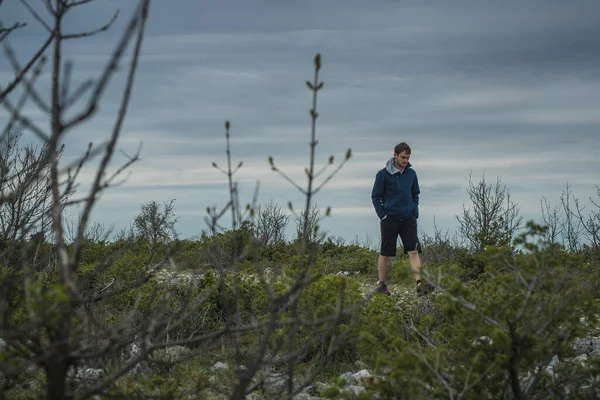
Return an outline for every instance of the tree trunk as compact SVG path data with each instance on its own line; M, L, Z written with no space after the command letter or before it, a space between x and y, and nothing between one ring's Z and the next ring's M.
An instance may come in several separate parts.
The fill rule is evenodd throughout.
M71 311L66 304L62 311L62 317L58 323L58 327L53 333L50 338L50 343L46 356L45 367L47 380L46 387L46 400L64 400L67 390L66 383L67 373L71 364L69 343L71 327Z
M48 362L46 368L47 383L46 386L46 400L62 400L65 398L66 390L66 377L68 366L67 359L57 354L55 357L56 359Z

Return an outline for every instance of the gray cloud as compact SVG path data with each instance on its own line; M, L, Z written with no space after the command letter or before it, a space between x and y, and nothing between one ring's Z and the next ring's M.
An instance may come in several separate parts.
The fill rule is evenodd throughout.
M267 156L274 155L279 166L302 183L308 154L310 93L303 83L312 76L312 58L317 51L323 54L324 66L320 77L326 84L319 98L318 161L324 163L331 153L340 161L347 147L352 147L355 156L317 198L320 207L334 206L333 216L324 222L325 229L348 238L378 236L378 224L371 206L370 191L376 171L382 168L397 141L406 140L413 146L412 160L422 185L421 230L431 231L434 216L439 227L453 229L466 197L466 176L472 172L475 180L484 173L493 182L499 175L527 216L535 216L542 195L556 199L567 181L581 200L594 195L600 163L596 154L600 144L600 74L600 4L596 1L495 2L463 1L394 2L326 1L282 2L278 1L230 2L180 0L176 2L154 2L133 99L120 148L131 154L142 144L142 160L134 166L126 183L103 196L95 218L123 224L132 219L143 201L177 198L176 207L183 217L177 227L185 237L204 229L204 208L228 201L224 177L209 165L213 161L224 164L224 120L232 120L233 157L245 163L238 176L245 202L250 201L256 180L260 180L259 202L274 199L284 206L289 199L299 208L301 195L268 167ZM84 42L73 42L66 48L79 71L74 77L79 82L98 73L135 2L110 0L85 8L67 23L70 30L86 29L108 19L116 5L123 9L113 30ZM68 161L91 141L98 142L109 132L123 78L121 73L114 81L94 122L69 135L65 157ZM31 53L43 33L32 20L30 26L11 41L21 58ZM2 22L29 18L16 1L2 5ZM6 62L0 60L2 83L11 75ZM43 125L45 116L37 110L32 116ZM46 92L49 82L46 75L40 86ZM81 179L89 182L90 170Z

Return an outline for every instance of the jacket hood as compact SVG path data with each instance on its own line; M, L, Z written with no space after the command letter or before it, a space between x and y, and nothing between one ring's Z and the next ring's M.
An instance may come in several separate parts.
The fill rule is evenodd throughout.
M386 168L387 172L393 175L394 174L400 172L400 170L395 167L395 161L394 157L391 157L386 163ZM412 166L410 163L409 161L405 169L411 168Z

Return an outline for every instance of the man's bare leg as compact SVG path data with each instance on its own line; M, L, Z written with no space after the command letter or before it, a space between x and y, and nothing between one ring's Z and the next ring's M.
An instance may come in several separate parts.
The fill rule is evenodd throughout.
M379 279L378 292L387 295L392 295L387 288L386 282L387 276L387 272L389 261L389 256L380 256L378 262L378 273Z
M421 262L419 254L417 250L413 250L415 251L410 251L408 252L410 267L415 279L415 281L417 281L421 280L420 270L421 268Z
M432 285L428 283L421 281L421 276L420 271L421 267L421 263L419 254L417 250L408 252L410 265L412 271L416 282L417 282L417 295L420 296L428 295L433 289Z
M379 282L385 283L387 278L387 272L389 260L389 257L380 255L378 261L378 270Z

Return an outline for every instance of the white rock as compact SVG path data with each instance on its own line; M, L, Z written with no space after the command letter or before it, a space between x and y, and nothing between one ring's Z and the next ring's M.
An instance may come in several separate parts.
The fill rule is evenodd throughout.
M493 344L493 340L488 336L480 336L479 338L475 339L472 343L472 345L477 345L482 344L491 345Z
M345 372L344 374L340 375L340 378L345 380L347 386L348 385L353 385L357 383L356 379L352 373L350 372Z
M174 363L180 361L185 358L190 356L191 350L183 346L171 346L166 348L157 350L152 353L151 358L154 361L166 363Z
M365 385L371 376L372 376L367 369L364 369L359 371L353 375L356 381L357 382L361 384Z
M139 346L135 343L132 343L126 347L126 352L128 356L127 358L128 360L139 354L141 350Z
M320 392L325 390L329 387L326 383L322 382L318 381L320 382L315 383L316 390Z
M588 354L582 354L574 358L575 361L578 361L582 363L582 364L586 362L588 358L587 355Z
M596 337L584 337L586 338L581 338L574 341L573 345L573 349L579 354L584 354L582 353L590 354L597 350L600 351L600 338Z
M273 391L278 392L283 391L287 384L287 374L283 373L271 373L264 378L264 384L268 391Z
M351 392L354 396L357 396L362 392L366 390L364 387L355 385L351 385L347 387L347 390Z
M101 369L86 367L77 367L75 375L75 380L80 381L95 381L100 379L105 376L105 371Z
M217 370L228 369L229 367L227 363L217 362L211 367L213 370Z

